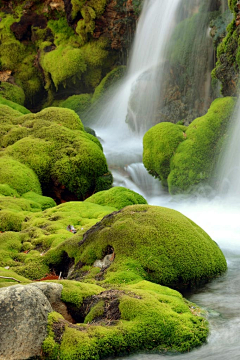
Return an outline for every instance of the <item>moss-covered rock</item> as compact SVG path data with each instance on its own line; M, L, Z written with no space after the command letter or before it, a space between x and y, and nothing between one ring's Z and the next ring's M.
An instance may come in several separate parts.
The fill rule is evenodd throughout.
M6 277L4 278L0 278L0 288L9 286L14 285L18 284L17 283L14 279L18 280L20 282L23 284L27 284L31 281L19 275L15 272L13 270L0 267L0 277ZM13 279L11 279L12 277ZM7 279L8 278L10 279Z
M1 105L6 105L11 108L23 114L27 114L31 112L23 106L18 104L18 103L9 100L0 95L0 105L3 106Z
M22 195L22 198L29 200L31 200L36 203L37 203L41 206L41 210L43 210L43 211L49 208L55 207L56 205L55 201L51 198L50 197L42 196L32 191L31 191ZM0 188L1 190L1 186Z
M86 199L85 202L88 202L101 205L104 206L111 206L119 210L126 206L130 205L139 204L147 204L147 202L142 196L135 192L131 190L127 189L123 187L114 187L108 190L99 192Z
M12 158L7 156L2 156L4 157L0 157L0 183L9 185L13 189L17 191L19 195L21 195L29 191L33 191L40 195L41 195L41 187L38 179L34 171L27 166Z
M81 306L82 302L72 296L72 300L75 304L75 314L78 308L81 315L79 319L82 324L74 325L70 324L57 313L49 314L48 336L43 343L43 350L45 357L53 359L61 358L68 359L101 359L109 356L127 354L142 350L155 351L173 351L184 352L202 344L206 339L208 332L208 325L198 308L194 313L190 310L193 304L186 302L178 292L158 285L143 281L135 285L122 287L116 290L101 291L101 288L93 288L89 285L88 293L92 291L96 294L84 299L85 306ZM80 291L82 285L78 285ZM62 283L64 287L68 284ZM76 286L73 282L72 287Z
M150 174L160 179L164 185L167 183L167 179L170 172L170 161L180 143L184 141L186 136L185 132L187 128L181 125L177 125L170 123L160 123L151 128L145 135L143 141L143 161L144 165Z
M179 125L164 123L159 124L149 130L144 137L144 149L143 158L144 164L149 173L159 178L163 183L168 185L171 194L193 191L196 185L203 182L211 181L215 168L215 164L219 155L227 131L227 127L235 106L236 100L233 98L228 97L216 99L212 104L207 114L202 117L195 119L187 128Z
M215 170L215 165L221 150L224 138L226 135L228 125L236 103L235 99L229 97L216 99L212 104L207 114L202 117L195 120L190 124L186 131L186 138L178 147L174 155L171 160L171 171L168 177L168 184L170 193L174 193L188 191L194 186L204 181L204 182L211 181Z
M145 205L133 205L125 208L104 218L101 222L85 233L83 240L79 244L82 250L80 260L82 264L91 265L98 259L102 259L107 252L108 248L114 249L115 259L105 275L105 283L125 283L139 280L139 275L148 280L164 285L176 288L184 288L194 286L207 281L226 270L226 261L217 244L198 226L180 213L170 209ZM128 271L124 271L129 264Z
M91 104L91 100L92 96L91 94L82 94L80 95L75 95L71 96L64 101L60 103L60 106L64 108L68 108L73 110L80 116L89 108Z
M115 68L104 77L101 82L96 88L92 98L92 103L93 103L100 99L106 92L109 88L122 78L126 70L126 67L124 66L120 66L116 68Z
M6 99L11 101L20 105L24 105L25 99L25 95L23 90L21 87L11 84L7 82L1 82L0 91L0 95Z
M70 200L83 199L95 192L110 188L112 183L112 175L108 170L106 160L100 143L97 138L85 132L83 125L77 114L73 110L62 108L54 108L50 107L36 114L27 114L23 116L9 110L5 119L2 108L2 122L6 124L0 139L0 143L5 149L3 155L8 155L31 168L37 175L42 187L44 194L55 198L59 203L63 200ZM29 186L23 193L30 191L38 192ZM1 107L0 109L0 122L1 120ZM3 183L9 183L3 179Z

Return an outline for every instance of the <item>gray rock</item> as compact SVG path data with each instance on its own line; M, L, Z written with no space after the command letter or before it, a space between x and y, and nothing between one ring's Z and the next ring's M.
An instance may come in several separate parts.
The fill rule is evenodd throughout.
M0 289L0 360L14 360L27 359L34 356L40 355L42 343L47 335L47 324L48 314L53 310L47 298L39 288L39 286L31 285L24 286L20 285L16 285ZM44 291L49 292L45 288Z

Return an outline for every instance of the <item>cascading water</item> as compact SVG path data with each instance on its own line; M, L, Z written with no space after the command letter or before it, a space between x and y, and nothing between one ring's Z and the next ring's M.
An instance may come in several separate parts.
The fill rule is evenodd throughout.
M236 108L234 115L233 113L232 121L229 127L228 134L229 134L226 143L225 150L222 157L219 162L218 187L218 192L222 195L229 197L235 198L239 198L240 192L240 160L239 156L240 152L240 144L239 140L240 132L240 101L239 101Z

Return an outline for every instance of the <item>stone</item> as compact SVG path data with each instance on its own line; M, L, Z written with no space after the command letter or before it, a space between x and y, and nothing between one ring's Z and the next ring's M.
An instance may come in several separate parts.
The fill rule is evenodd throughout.
M0 289L0 360L12 360L27 359L41 354L41 347L44 340L47 335L47 326L48 314L53 311L49 301L42 291L39 289L42 288L47 295L49 290L41 285L37 284L38 286L26 285L28 286L18 285ZM49 295L50 300L53 297Z

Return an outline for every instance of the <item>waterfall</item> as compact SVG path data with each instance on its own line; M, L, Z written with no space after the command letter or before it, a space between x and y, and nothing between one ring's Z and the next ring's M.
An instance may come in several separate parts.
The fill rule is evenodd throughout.
M233 115L231 123L230 123L225 142L225 146L223 147L222 156L219 161L217 169L218 176L218 193L225 196L234 198L239 197L240 193L240 156L239 158L240 150L240 140L239 142L240 134L240 102L239 100Z

